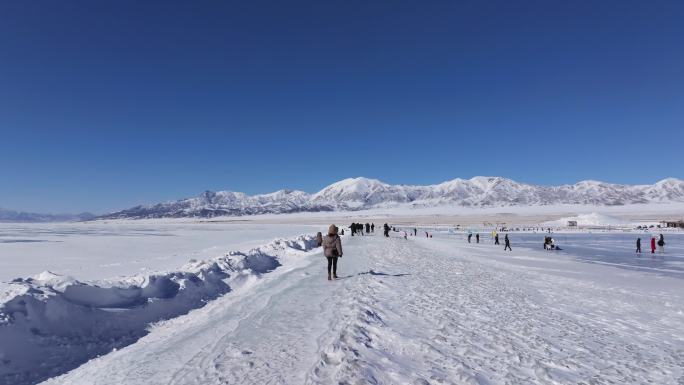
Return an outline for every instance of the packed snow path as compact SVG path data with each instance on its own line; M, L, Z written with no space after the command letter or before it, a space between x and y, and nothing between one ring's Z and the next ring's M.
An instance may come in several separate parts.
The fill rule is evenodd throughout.
M61 377L47 382L51 384L469 384L622 384L627 383L684 384L684 303L681 292L683 280L564 260L552 261L544 252L519 249L506 253L490 244L465 245L459 240L382 237L344 237L344 256L339 263L339 281L326 281L324 259L319 253L289 263L236 292L230 293L187 315L155 326L150 334L129 347L94 360ZM657 289L632 283L641 279L660 283Z

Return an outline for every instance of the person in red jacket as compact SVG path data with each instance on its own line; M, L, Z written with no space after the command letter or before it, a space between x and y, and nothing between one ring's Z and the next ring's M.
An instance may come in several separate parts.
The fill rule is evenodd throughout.
M652 236L650 244L651 248L651 252L652 254L655 253L656 245L656 238Z

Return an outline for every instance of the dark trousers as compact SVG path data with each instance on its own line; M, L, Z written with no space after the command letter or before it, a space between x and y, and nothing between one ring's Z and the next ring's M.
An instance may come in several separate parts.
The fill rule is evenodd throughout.
M506 243L505 246L504 250L508 249L507 248L511 251L512 251L511 247L509 243Z
M328 275L331 275L331 267L332 269L332 275L335 276L336 276L336 272L337 264L338 257L327 257L328 264L327 267Z

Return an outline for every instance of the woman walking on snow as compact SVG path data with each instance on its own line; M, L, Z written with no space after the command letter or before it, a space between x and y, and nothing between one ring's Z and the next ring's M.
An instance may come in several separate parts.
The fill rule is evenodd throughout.
M508 247L509 251L512 251L512 249L510 245L510 241L508 235L509 234L505 234L504 242L505 242L504 252ZM497 238L498 240L498 236L497 234Z
M327 236L323 238L323 242L324 254L327 259L328 280L337 279L336 271L338 258L343 256L341 240L337 233L339 229L334 224L329 227ZM331 268L332 270L332 276L331 273Z
M641 238L637 238L636 245L636 253L641 253Z
M651 241L650 243L651 249L651 253L653 254L655 253L656 245L656 241L655 237L651 237Z

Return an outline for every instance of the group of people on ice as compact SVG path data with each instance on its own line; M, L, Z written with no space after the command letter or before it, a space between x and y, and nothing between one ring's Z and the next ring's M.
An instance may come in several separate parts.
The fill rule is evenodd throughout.
M659 234L658 240L656 242L656 237L651 237L650 241L650 245L651 253L654 254L656 249L656 244L658 247L658 249L660 253L664 253L665 251L664 249L665 243L663 234ZM636 253L641 253L641 238L637 238L636 245Z
M507 250L512 251L508 234L505 234L504 241L505 245L504 250ZM492 236L494 240L494 245L500 245L498 232L495 230L493 231L492 232ZM473 234L469 231L467 238L468 243L472 243L472 238ZM480 237L479 232L475 234L476 243L480 244Z
M361 223L352 223L349 228L350 228L351 234L352 236L357 235L364 235L364 228L366 234L374 233L375 226L374 223L365 223L365 225Z

